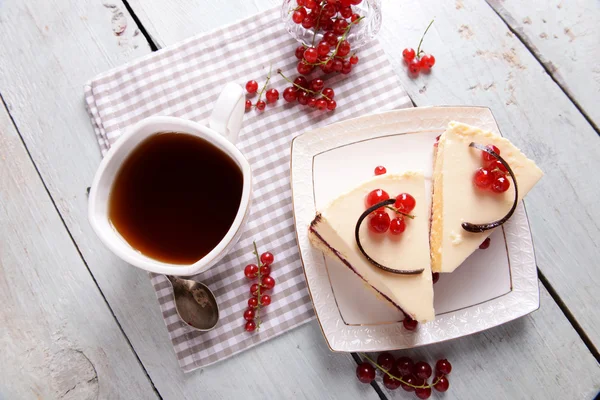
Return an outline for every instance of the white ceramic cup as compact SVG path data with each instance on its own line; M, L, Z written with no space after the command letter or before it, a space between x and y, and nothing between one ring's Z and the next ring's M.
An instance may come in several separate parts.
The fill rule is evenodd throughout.
M89 195L88 212L89 220L94 230L103 243L116 255L131 265L156 273L171 275L188 276L201 273L217 263L227 253L240 237L249 212L251 198L252 182L250 165L235 145L241 126L244 113L245 98L243 89L238 84L229 83L223 90L216 103L210 118L209 127L182 118L153 116L140 121L119 138L103 159L94 178ZM144 255L130 245L118 232L110 221L108 210L110 193L117 174L122 164L136 147L147 138L161 132L181 132L205 139L227 154L239 167L243 175L243 187L239 208L231 227L219 243L206 255L195 263L187 265L165 263Z

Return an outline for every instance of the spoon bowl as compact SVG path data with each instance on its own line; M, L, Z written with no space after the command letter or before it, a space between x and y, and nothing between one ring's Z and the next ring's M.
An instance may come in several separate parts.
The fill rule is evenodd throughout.
M182 321L192 328L202 331L207 331L211 330L217 325L219 318L219 309L214 295L210 289L202 283L192 280L169 275L165 275L172 285L177 313Z

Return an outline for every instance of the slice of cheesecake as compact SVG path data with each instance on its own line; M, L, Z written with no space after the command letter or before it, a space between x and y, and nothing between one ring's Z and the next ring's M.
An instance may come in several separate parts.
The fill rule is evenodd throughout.
M497 193L474 186L473 177L478 168L482 167L482 151L468 146L472 141L485 146L494 145L500 150L500 156L506 161L513 171L517 181L520 201L531 189L543 175L540 169L507 139L490 132L458 122L451 122L439 139L434 162L432 220L430 241L432 266L433 272L453 272L497 228L478 233L468 232L461 227L463 222L478 224L490 223L504 217L513 205L515 193L514 184L509 177L510 187L504 193Z
M422 173L408 172L402 175L388 174L374 177L351 191L340 196L323 209L319 211L309 227L309 237L313 245L321 250L327 255L338 259L362 279L374 290L413 319L422 322L434 320L432 276L430 265L429 234L429 215L430 205L426 197L424 177ZM362 213L366 210L365 199L368 193L376 189L384 189L391 198L403 193L410 193L416 200L416 206L411 213L416 218L412 219L405 218L406 230L396 237L388 232L380 234L369 231L367 219L361 225L359 237L366 253L379 263L396 270L411 270L424 269L423 273L412 275L403 275L384 271L374 265L359 251L355 238L355 226ZM388 212L393 218L393 211Z

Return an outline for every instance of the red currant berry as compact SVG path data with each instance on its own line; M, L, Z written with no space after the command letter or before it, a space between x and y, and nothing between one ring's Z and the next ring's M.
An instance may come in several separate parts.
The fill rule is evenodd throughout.
M266 105L266 103L262 100L261 100L256 103L256 107L259 111L263 111L265 109Z
M337 59L335 59L333 63L333 70L337 72L341 72L343 68L343 63L341 60Z
M390 233L393 235L398 235L402 234L405 230L406 229L406 225L403 217L396 217L391 221L390 226Z
M255 317L255 310L251 308L248 308L244 313L244 319L248 321L250 321L254 319Z
M294 80L294 84L306 89L307 87L308 89L308 81L305 77L301 76L299 76Z
M383 166L377 166L374 171L375 175L382 175L386 173L387 171L385 167Z
M317 47L317 51L319 55L324 56L328 54L330 50L330 48L329 44L325 41L321 41L318 45Z
M260 267L260 274L263 275L269 275L271 271L271 266L269 265L264 265Z
M351 7L344 7L339 10L340 15L344 18L346 18L346 19L351 17L353 13Z
M323 110L327 109L327 102L326 100L321 98L316 101L316 108L319 110Z
M304 56L305 47L301 45L297 47L295 51L295 55L297 59L301 60L305 57Z
M390 390L394 390L398 389L401 385L401 384L400 380L392 378L390 375L384 373L383 378L383 383L386 388ZM392 371L392 375L395 376L399 376L394 372L396 371Z
M480 244L479 249L485 250L485 249L489 248L491 239L488 237Z
M353 23L357 23L358 19L359 21L360 15L355 13L351 17L351 22Z
M336 55L342 57L343 57L350 53L351 47L350 43L346 40L344 40L339 44Z
M374 368L369 362L364 362L357 366L356 375L359 381L363 383L370 384L375 378L376 373Z
M334 61L332 60L330 60L320 66L323 72L328 74L329 73L333 72L335 70L333 69Z
M304 91L302 91L298 93L297 98L299 104L303 105L307 105L310 99L310 95L306 92Z
M260 262L264 265L270 265L273 263L274 259L274 257L272 253L268 252L265 252L261 254L260 258Z
M441 359L436 362L436 371L438 374L442 374L446 375L450 374L452 370L452 366L450 362L446 359Z
M410 72L410 73L414 74L418 74L418 73L420 70L420 64L418 60L414 59L408 63L408 68Z
M439 392L444 392L448 390L449 386L449 382L447 377L445 376L439 376L441 377L437 377L434 381L436 383L432 386Z
M245 329L246 331L251 332L255 331L256 327L256 323L253 321L247 321L245 325Z
M344 62L342 70L342 74L349 74L352 70L352 65L348 62Z
M339 0L340 7L348 7L352 5L351 0Z
M349 60L351 64L356 65L359 61L359 60L358 56L354 55L352 56L351 56Z
M258 298L256 297L251 297L248 301L248 306L251 308L256 308L258 305Z
M425 54L427 55L422 56L420 60L420 63L421 69L431 69L435 63L435 58L433 55Z
M404 60L408 63L414 59L416 55L415 52L415 50L411 48L405 48L402 53L403 57Z
M306 12L305 8L301 7L293 13L292 18L293 22L297 24L301 24L305 18L307 13Z
M414 209L416 205L416 201L413 196L407 193L402 193L396 197L396 201L393 206L399 211L406 214L410 213Z
M329 88L324 88L321 94L329 99L333 99L334 97L334 93L333 89Z
M505 175L508 171L506 167L503 165L501 161L497 160L494 160L488 163L487 169L493 172L501 172L501 176ZM497 171L494 170L499 170Z
M314 92L319 92L323 89L324 85L324 81L322 79L318 79L318 78L310 81L310 86L311 90L316 91Z
M325 41L328 43L330 47L335 46L336 46L338 41L338 37L335 33L331 32L326 32L323 37L323 41Z
M431 366L427 363L423 361L418 361L414 366L413 370L413 374L420 378L424 380L426 380L431 376L433 371L432 370Z
M297 0L297 3L298 7L302 7L305 6L305 0Z
M314 21L312 17L308 15L306 16L302 22L302 27L306 28L304 29L309 29L313 27L314 25Z
M416 386L416 378L413 376L409 374L402 376L402 380L406 383L401 383L402 388L408 392L412 392L416 389L412 386Z
M294 87L287 87L284 91L283 93L283 97L286 102L290 102L291 103L296 101L298 92L298 89Z
M267 306L271 304L271 297L267 294L263 294L261 297L260 304L263 306Z
M258 269L257 265L253 264L250 264L246 266L244 270L244 275L249 279L253 279L257 277L259 269Z
M335 33L339 35L345 34L344 33L348 26L348 22L346 20L342 19L337 19L334 24L333 29L334 33Z
M496 159L496 158L490 154L484 151L482 151L482 160L485 166L489 162L497 160ZM490 150L494 151L497 155L500 155L500 151L496 146L492 145L487 145L486 147Z
M268 90L267 91L265 95L265 96L267 100L267 103L272 103L276 102L279 98L279 92L275 89L273 88Z
M485 168L479 168L475 173L473 179L474 184L478 187L482 189L486 189L491 185L493 178L493 177L489 170Z
M358 5L363 1L361 0L351 0L351 4L354 5Z
M312 108L315 108L316 106L316 99L311 97L310 97L308 101L308 106Z
M387 371L391 370L394 365L395 361L393 355L388 352L383 352L378 356L377 360L377 364Z
M258 89L258 84L255 80L251 80L246 83L246 91L251 94L256 93Z
M314 0L305 0L305 6L310 9L315 9L317 6L317 2Z
M428 399L431 395L431 387L427 387L423 388L416 388L415 391L416 396L420 399L424 399L422 400Z
M327 109L330 111L336 110L337 104L335 100L327 100Z
M317 60L319 55L317 49L313 48L314 47L310 47L305 50L304 55L304 59L309 63L315 63Z
M403 325L405 329L409 331L413 331L417 329L418 325L418 322L409 317L406 317L403 321Z
M396 363L396 367L395 367L401 375L411 375L412 373L413 368L414 364L411 358L404 356L403 356L399 358L398 359Z
M499 176L501 177L498 177L492 182L491 187L492 191L496 193L501 193L505 192L509 189L510 185L510 181L505 177L503 176Z
M440 273L435 272L433 273L432 274L432 282L433 284L437 283L440 277Z
M252 296L257 296L259 291L259 285L255 283L256 284L252 284L250 288L250 292Z
M389 229L390 225L390 218L388 214L385 210L378 210L373 213L369 218L369 225L371 229L374 233L385 233Z
M322 14L325 18L329 18L333 17L336 13L336 8L334 5L330 4L326 4L323 8L322 10Z
M389 199L389 194L383 190L381 189L375 189L368 194L365 199L365 203L366 207L367 208L371 207L381 202Z
M275 281L272 277L267 275L268 276L263 276L262 279L261 283L263 287L267 290L269 290L273 289L275 285Z
M303 61L302 61L298 63L297 70L300 74L305 75L309 74L313 69L313 66L308 64Z
M245 105L245 109L246 113L248 111L252 108L252 104L250 100L246 100Z

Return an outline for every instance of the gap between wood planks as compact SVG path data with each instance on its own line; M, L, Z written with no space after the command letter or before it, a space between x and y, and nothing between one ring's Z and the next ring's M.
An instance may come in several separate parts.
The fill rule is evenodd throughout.
M128 337L125 333L120 323L103 293L98 284L86 261L68 227L51 194L36 164L33 159L24 139L8 107L8 105L4 99L2 93L0 93L0 101L7 113L15 130L19 136L19 138L29 158L35 169L36 173L63 225L78 254L86 268L110 312L118 327L125 339L128 345L149 381L155 393L160 400L162 400L162 396L161 396L132 345Z
M488 0L486 0L486 3L499 18L503 21L506 26L521 42L539 63L548 75L555 83L572 103L590 125L594 129L599 136L600 134L600 129L588 115L579 103L554 75L552 71L541 59L538 55L537 47L528 41L524 34L520 32L511 25L509 20L506 18L490 4Z

